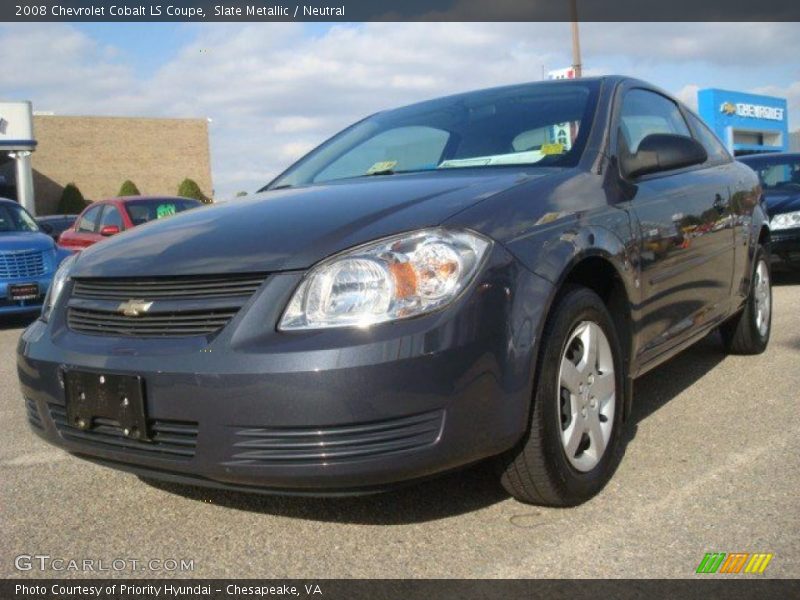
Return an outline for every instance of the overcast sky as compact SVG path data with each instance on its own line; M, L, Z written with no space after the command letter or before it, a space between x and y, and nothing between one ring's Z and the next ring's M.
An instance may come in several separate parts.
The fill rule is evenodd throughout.
M52 24L0 24L0 53L5 67L0 71L0 94L4 100L31 99L35 110L59 114L194 117L210 117L212 167L217 198L260 187L300 155L351 122L373 112L453 92L541 79L543 71L570 65L569 23L381 23L334 25L288 23L270 24ZM713 87L766 93L788 97L791 129L800 126L800 24L585 23L580 27L585 74L621 73L650 80L695 106L697 88Z

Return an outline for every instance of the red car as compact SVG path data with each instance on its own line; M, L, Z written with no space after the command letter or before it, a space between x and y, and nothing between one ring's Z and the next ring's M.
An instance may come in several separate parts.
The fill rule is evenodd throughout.
M120 198L112 198L94 202L81 213L72 227L64 231L59 237L58 244L67 249L80 250L127 229L158 219L201 206L201 202L190 198L176 197L127 196Z

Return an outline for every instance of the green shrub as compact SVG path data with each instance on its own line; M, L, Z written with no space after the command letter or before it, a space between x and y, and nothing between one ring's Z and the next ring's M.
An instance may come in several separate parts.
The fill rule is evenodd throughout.
M118 196L136 196L140 195L140 192L135 184L131 180L127 180L123 182L123 183L119 191Z
M84 198L78 187L73 183L69 183L64 188L58 206L58 212L61 214L79 214L85 209L88 203Z
M205 203L210 203L211 201L202 191L197 183L193 179L185 178L178 187L177 195L183 197L195 199Z

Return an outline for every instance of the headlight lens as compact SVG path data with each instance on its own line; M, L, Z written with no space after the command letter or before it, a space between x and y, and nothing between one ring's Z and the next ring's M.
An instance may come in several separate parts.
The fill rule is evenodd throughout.
M62 261L54 276L47 294L45 300L42 311L42 319L47 320L61 293L66 283L69 279L69 273L72 266L77 257L77 254L73 254Z
M775 215L772 219L770 225L773 230L796 228L800 228L800 211L796 211Z
M473 232L430 229L391 237L359 247L322 262L312 269L299 286L287 307L279 325L279 330L296 330L356 326L362 326L416 316L441 308L455 299L473 278L490 244L489 240Z

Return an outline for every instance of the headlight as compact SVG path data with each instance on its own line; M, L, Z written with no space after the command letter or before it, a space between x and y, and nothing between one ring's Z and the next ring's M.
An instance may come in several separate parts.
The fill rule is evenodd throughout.
M352 249L320 263L310 271L298 287L289 303L279 324L279 330L295 330L368 325L416 316L433 311L452 302L473 278L490 244L489 240L473 232L430 229L395 236Z
M772 219L770 225L773 230L796 228L800 228L800 211L786 213L775 215Z
M72 266L77 257L77 254L73 254L62 261L54 276L47 294L45 300L42 311L42 319L47 320L61 293L66 283L69 279L69 273Z

